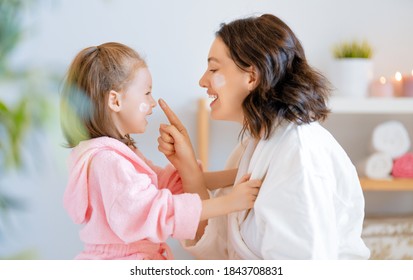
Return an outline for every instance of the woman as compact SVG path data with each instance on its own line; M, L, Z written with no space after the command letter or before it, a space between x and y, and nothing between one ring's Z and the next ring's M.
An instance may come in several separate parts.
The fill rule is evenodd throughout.
M329 93L328 83L324 77L309 66L301 44L289 27L275 15L265 14L261 16L236 20L228 24L222 24L210 49L207 70L200 80L200 84L214 100L211 104L211 118L240 122L243 126L241 133L243 140L240 146L242 157L238 162L232 158L232 168L238 166L237 182L243 174L250 173L252 179L263 179L262 187L252 210L231 214L223 218L210 219L204 233L194 240L186 242L185 248L199 259L368 259L369 251L360 237L364 215L364 199L355 168L342 148L331 135L318 122L324 120L329 112L326 103ZM188 142L172 133L173 141L168 140L168 130L161 130L159 149L169 157L179 158L183 145ZM217 190L215 196L226 194L228 188ZM172 121L172 125L180 126L179 121ZM166 109L167 116L173 115Z

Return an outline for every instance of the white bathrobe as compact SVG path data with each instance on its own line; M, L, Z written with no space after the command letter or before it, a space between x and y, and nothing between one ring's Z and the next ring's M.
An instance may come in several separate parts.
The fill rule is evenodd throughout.
M370 253L361 238L362 225L364 217L364 198L355 168L345 152L328 131L317 123L300 126L291 123L278 126L269 140L249 140L235 149L227 164L227 168L239 167L236 182L246 173L252 174L252 178L260 178L264 180L253 209L224 216L210 219L203 236L195 246L184 246L187 251L199 259L368 259ZM216 191L213 195L219 196L229 192L230 187ZM240 160L235 160L241 151L242 156Z

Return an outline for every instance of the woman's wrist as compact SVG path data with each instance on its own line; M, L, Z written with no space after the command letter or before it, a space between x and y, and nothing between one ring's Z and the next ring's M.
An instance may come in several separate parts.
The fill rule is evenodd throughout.
M197 193L200 197L202 200L209 199L209 194L206 188L204 180L202 171L198 168L194 169L184 170L179 171L179 174L181 178L184 192L189 193Z

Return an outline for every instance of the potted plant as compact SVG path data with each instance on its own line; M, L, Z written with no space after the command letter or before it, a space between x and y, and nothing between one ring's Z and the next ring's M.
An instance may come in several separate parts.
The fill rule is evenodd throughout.
M373 49L367 41L355 41L337 43L333 48L334 64L331 80L336 89L336 94L341 96L360 97L366 97L368 93L368 88L373 76L373 66L372 61Z
M11 213L20 210L26 210L26 204L24 200L9 191L16 186L8 185L5 181L10 172L20 172L24 166L23 145L32 130L44 124L48 117L50 106L46 95L45 85L50 85L51 79L47 77L40 77L40 70L27 67L15 69L11 66L10 58L14 50L22 39L25 32L21 22L22 10L33 1L17 0L12 1L1 1L0 6L0 118L0 249L5 247L3 230L10 229L9 219ZM0 250L0 260L4 258L35 258L31 250L23 251L10 256L3 256L4 251Z

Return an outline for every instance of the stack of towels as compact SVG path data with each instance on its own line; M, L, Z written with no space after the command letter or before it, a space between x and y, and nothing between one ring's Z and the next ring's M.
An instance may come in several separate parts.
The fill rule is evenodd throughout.
M374 128L371 140L372 153L368 158L358 165L358 171L359 175L374 179L384 179L392 177L396 178L413 178L413 153L409 151L411 143L408 132L404 125L400 122L396 121L389 121L380 124Z

